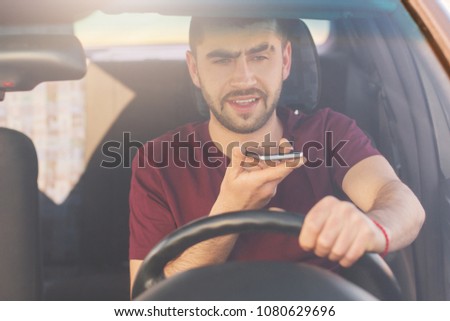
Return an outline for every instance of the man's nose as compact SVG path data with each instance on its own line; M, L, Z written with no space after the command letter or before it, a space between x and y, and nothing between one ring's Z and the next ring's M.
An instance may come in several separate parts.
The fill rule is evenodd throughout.
M252 86L256 84L255 74L246 58L244 57L239 57L236 61L235 66L231 80L231 86L240 88Z

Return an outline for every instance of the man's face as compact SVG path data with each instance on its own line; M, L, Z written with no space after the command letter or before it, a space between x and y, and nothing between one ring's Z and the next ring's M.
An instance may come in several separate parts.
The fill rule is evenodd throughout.
M281 37L274 31L261 24L255 24L245 28L239 28L212 30L205 32L203 39L196 49L195 58L192 53L188 52L187 59L189 70L194 84L201 89L204 97L209 106L211 113L211 117L215 117L222 126L236 133L251 133L261 128L274 114L281 90L283 80L287 78L289 74L291 58L291 47L289 42L283 47Z

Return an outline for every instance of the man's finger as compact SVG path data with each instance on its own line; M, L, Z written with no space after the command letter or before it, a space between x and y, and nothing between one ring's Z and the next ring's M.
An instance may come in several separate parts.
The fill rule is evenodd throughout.
M243 154L242 153L240 147L236 146L237 147L233 147L232 152L231 163L231 167L234 171L238 171L242 170L243 164L246 164L246 159L247 157Z
M325 223L320 233L317 237L317 240L315 246L315 252L317 256L324 257L329 256L333 247L336 242L343 227L345 223L342 218L337 215L330 214L328 218L327 217Z
M367 242L366 236L360 233L355 236L355 237L351 242L347 248L347 249L344 254L339 258L334 259L334 261L335 261L339 260L339 264L344 267L349 267L355 263L365 252L364 244ZM330 260L333 260L331 257L330 256Z
M293 146L291 144L286 138L282 138L279 143L279 153L281 154L285 154L293 151Z
M271 207L267 209L270 211L281 212L285 212L285 210L281 208L275 207Z
M305 164L306 160L304 157L300 157L302 158L288 159L281 162L284 163L286 167L291 168L298 168Z
M315 248L318 237L320 233L324 227L327 220L330 216L333 208L339 201L333 197L326 197L317 202L316 205L307 213L299 238L299 242L301 247L305 250L311 250Z
M279 163L273 166L268 166L262 170L260 172L260 178L266 182L279 181L283 180L286 176L290 174L296 167L288 167L285 162L279 162Z
M335 261L340 261L345 258L348 254L348 252L352 245L355 241L357 237L358 233L354 226L346 225L344 229L341 230L339 235L330 251L328 256L330 260Z

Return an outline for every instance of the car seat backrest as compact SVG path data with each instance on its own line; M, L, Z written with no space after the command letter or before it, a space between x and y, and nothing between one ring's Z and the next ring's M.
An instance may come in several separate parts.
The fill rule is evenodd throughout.
M21 133L10 129L0 128L0 256L0 300L39 300L41 293L41 262L39 242L38 195L37 177L38 173L38 164L36 152L33 144L30 139Z

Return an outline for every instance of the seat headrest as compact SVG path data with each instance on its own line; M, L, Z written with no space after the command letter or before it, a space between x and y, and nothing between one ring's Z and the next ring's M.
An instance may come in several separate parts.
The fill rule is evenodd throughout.
M279 102L279 106L284 107L288 107L292 109L298 109L305 112L310 112L316 108L319 99L320 91L320 72L319 61L316 47L314 41L308 28L302 20L296 19L286 19L279 22L286 31L289 39L292 45L292 63L290 75L284 82Z
M292 45L292 63L289 77L284 82L278 105L280 107L286 107L303 111L307 113L313 111L316 107L319 99L320 91L320 72L319 61L316 46L307 25L301 19L278 19L279 23L287 35ZM195 99L201 115L209 117L209 109L200 91L196 86L195 89Z

